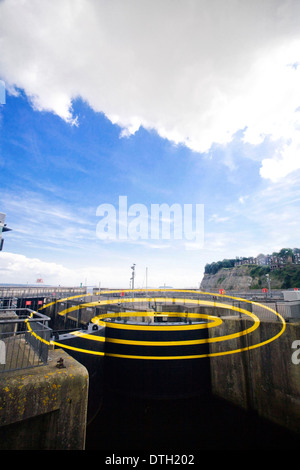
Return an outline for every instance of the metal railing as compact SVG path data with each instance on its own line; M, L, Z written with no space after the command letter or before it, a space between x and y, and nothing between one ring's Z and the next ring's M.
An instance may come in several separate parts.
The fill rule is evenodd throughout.
M207 296L200 291L191 292L161 291L149 290L149 297L159 297L163 300L159 302L153 302L157 308L162 308L162 306L172 303L173 298L182 299L182 305L179 301L176 305L193 308L193 306L188 304L189 299L208 301L218 303L228 304L229 310L219 309L217 314L223 316L227 315L240 317L246 315L231 309L230 308L232 306L244 309L254 313L263 321L280 321L280 317L268 309L271 309L279 314L287 321L300 321L300 302L289 302L284 300L282 291L278 292L271 297L261 294L259 290L255 296L251 293L233 293L231 292L227 295L219 296L215 293L211 293ZM146 305L142 303L135 302L134 307L130 303L126 304L126 297L134 297L136 299L148 296L146 292L135 292L134 295L129 291L125 291L122 295L118 292L109 294L101 293L101 300L120 298L120 304L116 304L111 307L114 311L119 307L125 309L129 307L133 310L137 309L144 310ZM81 303L81 300L73 301L74 306ZM211 307L214 311L218 310L213 304Z
M48 360L49 343L52 331L48 326L49 317L38 312L28 309L0 309L0 373L4 372L29 368L47 364Z
M0 298L7 298L14 297L18 298L45 297L54 297L69 296L77 294L86 294L86 287L34 287L26 286L28 287L0 287Z
M18 299L14 297L4 298L0 297L0 310L7 309L17 308Z

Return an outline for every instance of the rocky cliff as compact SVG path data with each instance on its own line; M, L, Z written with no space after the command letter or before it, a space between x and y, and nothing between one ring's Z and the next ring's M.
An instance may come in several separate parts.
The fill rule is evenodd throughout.
M208 290L206 291L214 290L222 288L226 290L232 290L245 291L250 290L255 282L253 278L251 277L248 266L239 266L231 268L223 268L219 270L216 274L204 274L204 276L200 287L203 291Z
M252 289L257 289L268 288L266 274L269 274L271 282L271 289L285 289L297 287L300 288L300 265L294 265L290 264L282 268L275 269L272 271L267 267L251 265L244 265L231 268L222 268L214 274L204 274L204 276L200 288L205 291L220 289L240 291L248 291Z

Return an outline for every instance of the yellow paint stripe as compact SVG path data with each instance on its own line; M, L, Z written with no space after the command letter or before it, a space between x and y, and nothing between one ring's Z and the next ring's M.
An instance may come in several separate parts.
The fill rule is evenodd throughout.
M234 354L255 349L272 342L278 338L282 335L286 328L286 323L283 317L277 312L269 307L265 307L270 311L279 317L282 323L282 327L278 334L260 343L233 350L212 353L197 355L173 356L158 356L126 355L110 353L105 354L114 357L133 359L139 359L168 360L172 360L195 359L209 357L214 357L223 356L227 355ZM259 304L252 302L250 302L257 305ZM262 304L259 305L265 308Z
M95 355L105 356L105 353L101 351L95 351L78 348L67 345L63 343L59 343L54 341L50 341L49 345L50 344L62 347L64 349L68 349L76 351L90 354Z
M223 294L201 292L192 290L168 290L168 292L189 292L195 294L197 294L228 298L257 305L272 312L274 314L282 321L282 327L278 334L271 338L263 342L257 344L234 350L222 352L212 353L201 355L177 356L141 356L125 355L109 353L109 356L142 359L155 359L159 360L168 359L184 359L221 356L249 350L260 347L269 343L280 337L285 330L286 326L284 318L277 312L269 307L256 302L241 298L230 296ZM66 314L70 310L74 310L79 308L83 308L87 306L93 306L98 304L106 305L110 303L124 303L129 301L134 302L162 300L185 302L203 304L210 302L211 301L202 301L195 299L149 298L145 299L141 298L136 299L115 299L108 301L93 302L79 305L70 309L67 309L61 313ZM239 336L247 334L254 329L258 327L259 323L259 319L253 314L247 311L227 304L223 304L225 308L231 309L245 313L253 318L255 322L252 328L243 331L236 334L234 334ZM103 353L92 351L82 350L78 348L68 347L70 349L79 350L83 352L94 354L105 355ZM116 291L102 291L101 293L133 292L133 290L124 290L123 289ZM219 337L221 342L226 338L230 339L233 335L228 335L224 337ZM212 305L216 306L220 306L220 304L216 302L211 302ZM141 291L145 292L144 288L138 290L134 290L134 292ZM52 342L52 344L56 344L65 347L63 344ZM160 290L158 289L152 289L156 292ZM162 291L166 291L166 289L159 289ZM77 297L81 297L84 295L76 296ZM101 324L105 324L103 321Z
M91 294L90 293L86 294L83 294L69 297L60 299L57 300L44 305L37 310L39 311L57 303L62 303L67 301L70 300L77 299L75 298L90 296Z
M122 290L124 289L121 289L117 290L106 290L97 292L94 294L82 294L69 297L60 299L57 300L44 305L37 310L41 310L46 308L57 303L61 303L78 298L82 297L86 297L91 295L112 294L120 293L124 292L128 293L141 292L164 292L168 291L173 292L183 292L197 294L202 294L202 292L191 290L173 289L175 290L157 289L128 289ZM208 294L211 295L218 295L216 294Z
M89 302L68 308L58 313L60 316L64 316L70 312L82 308L100 306L117 304L126 303L132 303L155 302L169 302L173 301L175 303L188 303L196 305L219 306L224 306L221 308L226 308L231 309L230 305L225 303L221 304L213 301L209 301L197 299L176 298L154 297L155 298L149 297L145 298L136 298L114 299L110 299L99 301Z
M33 311L29 317L29 318L25 320L28 330L35 338L48 345L54 345L62 347L62 348L90 354L104 356L104 352L99 351L85 350L87 349L78 348L64 344L65 343L60 343L53 341L52 340L48 341L42 338L33 331L30 325L29 320L33 315ZM73 332L74 335L77 332ZM104 337L102 341L105 341ZM92 338L92 334L91 336L90 340Z
M254 320L254 325L245 330L228 335L218 337L204 338L197 340L168 341L153 341L131 340L112 338L107 337L105 338L88 334L83 332L73 332L74 335L98 341L105 341L113 343L131 345L139 345L144 346L148 345L153 346L165 346L186 345L190 345L219 342L235 338L248 334L258 328L260 321L257 316L251 313L246 310L235 307L233 308L249 316ZM114 314L103 314L101 318L103 318L103 316L116 317L120 316L118 312ZM137 329L138 325L126 325L127 329L132 330ZM217 317L214 317L218 325L222 323L221 319ZM200 316L210 317L209 315L199 314L192 314L195 316ZM154 331L158 331L159 325L151 328ZM109 327L116 327L114 323L109 323ZM141 314L134 311L135 315L139 315ZM177 329L181 330L184 328L176 327ZM131 311L126 314L131 316ZM125 316L123 311L121 315ZM177 314L175 311L174 316ZM118 328L121 325L117 325ZM189 324L184 326L190 326Z
M250 327L240 332L235 333L228 335L208 338L204 338L197 340L168 341L141 341L129 340L110 338L106 338L106 341L114 343L132 345L143 345L162 346L185 345L211 343L223 341L236 338L242 336L247 335L259 327L260 321L256 315L238 307L233 307L240 312L245 314L249 316L254 320L254 324ZM137 329L136 327L141 325L125 325L129 328L133 326L133 329ZM159 326L155 327L152 327L152 331L158 331ZM187 328L177 327L181 332ZM110 322L109 327L114 326L115 328L115 324L111 323ZM216 319L221 320L217 316Z
M49 345L50 343L46 340L37 335L32 329L31 327L28 319L26 319L25 322L27 326L29 333L37 339L44 343L45 344Z
M82 332L83 331L74 331L69 334L71 334L75 336L85 338L85 339L97 341L104 342L106 341L105 337L101 336L98 336Z
M221 318L205 315L206 317L210 317L213 321L210 323L205 323L198 325L185 325L185 329L194 329L207 328L219 325L223 322ZM109 325L110 328L119 328L120 325L117 325L113 323L107 322L103 322L95 316L94 319L94 323L98 325L105 326ZM93 337L95 336L82 332L75 331L70 333L84 338L97 339ZM138 327L143 325L137 325L131 324L133 325L122 325L122 329L134 330L141 329ZM181 330L181 328L177 326L172 326L168 327L164 327L171 331ZM162 327L160 326L145 328L146 329L150 329L153 331L161 331ZM108 317L112 317L111 313ZM120 314L116 314L117 318ZM131 317L131 312L130 315Z
M254 324L246 330L229 335L212 338L202 339L195 343L189 343L183 342L180 344L200 344L205 342L212 343L236 338L250 333L259 327L260 321L256 315L243 309L223 303L212 301L208 301L197 299L177 299L176 297L175 301L184 301L189 300L191 303L199 305L213 306L237 311L245 314L249 316L254 320ZM172 325L172 326L159 325L155 326L143 325L138 325L118 324L110 323L109 327L121 329L136 330L158 331L157 328L164 331L180 331L200 329L200 328L207 327L207 324L189 325L186 324L177 326ZM103 319L110 317L140 315L138 312L116 312L118 313L103 314L93 318L91 321L97 324L99 320L103 326ZM136 345L145 345L145 342L141 341L114 339L106 338L106 341L111 342ZM152 346L159 345L169 346L174 344L174 342L152 342ZM101 302L103 304L119 303L119 299L110 299ZM65 314L79 307L77 306L65 310L61 313ZM98 304L98 301L86 304L81 304L81 309L84 306L94 304ZM216 324L220 324L222 321L219 317L215 317ZM153 315L153 312L143 312L143 316ZM136 298L132 298L131 301L138 302L142 299ZM155 301L163 301L165 298L155 298ZM143 298L142 302L148 302L150 298ZM201 316L205 314L189 314Z
M274 336L263 342L241 348L233 350L212 353L196 355L174 356L153 356L131 355L118 354L110 353L106 353L107 356L123 358L130 359L139 359L146 360L144 359L155 360L177 360L196 359L208 357L214 357L223 356L227 355L234 354L255 349L267 344L271 343L282 335L286 328L286 323L283 317L277 312L269 307L265 307L270 311L279 317L282 322L282 327L278 334ZM252 303L257 305L255 302L251 302ZM263 308L265 306L261 305Z
M156 326L150 325L143 325L121 324L109 323L109 327L117 329L137 330L158 331L172 331L191 330L208 328L222 324L222 318L210 315L197 313L196 314L192 313L187 314L182 312L165 312L158 314L155 312L116 312L118 313L103 314L93 317L91 321L96 324L103 323L106 325L108 322L106 321L102 322L103 319L108 318L124 317L139 316L159 317L160 316L174 316L186 318L202 318L212 321L208 323L193 324L171 325L161 325L156 324Z

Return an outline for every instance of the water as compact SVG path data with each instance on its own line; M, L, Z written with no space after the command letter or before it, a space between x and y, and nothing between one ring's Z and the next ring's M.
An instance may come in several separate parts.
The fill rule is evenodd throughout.
M228 403L211 396L183 399L159 400L135 398L107 391L104 395L103 405L97 416L87 428L86 450L97 450L107 455L113 452L148 452L167 451L175 453L191 451L198 452L206 450L288 450L299 449L300 437L293 434L287 430L260 418Z

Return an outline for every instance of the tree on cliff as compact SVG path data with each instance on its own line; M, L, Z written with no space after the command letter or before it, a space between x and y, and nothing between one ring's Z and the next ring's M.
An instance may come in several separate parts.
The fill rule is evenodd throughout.
M215 274L222 268L230 268L234 267L235 261L237 260L233 259L225 259L222 261L214 262L210 264L206 264L205 267L204 273L207 274Z

